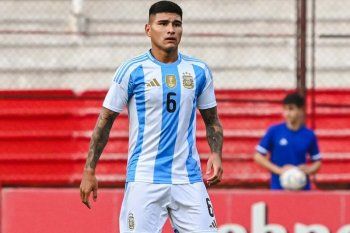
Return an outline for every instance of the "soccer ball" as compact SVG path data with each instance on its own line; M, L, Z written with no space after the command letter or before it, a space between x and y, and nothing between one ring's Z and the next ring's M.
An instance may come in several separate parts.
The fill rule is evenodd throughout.
M299 190L303 188L306 184L307 180L306 174L298 168L296 167L294 167L287 170L283 173L280 176L280 182L282 187L287 190Z

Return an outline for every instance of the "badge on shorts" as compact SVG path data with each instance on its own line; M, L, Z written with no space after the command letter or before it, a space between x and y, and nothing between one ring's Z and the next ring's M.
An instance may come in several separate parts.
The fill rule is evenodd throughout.
M166 83L169 88L173 88L175 87L177 83L176 84L176 79L175 75L166 75Z
M183 72L183 86L188 89L193 89L194 87L194 83L193 78L190 73L185 72L184 74Z
M129 230L132 230L130 231L134 230L135 226L135 221L134 217L132 213L129 213L128 218L128 226Z

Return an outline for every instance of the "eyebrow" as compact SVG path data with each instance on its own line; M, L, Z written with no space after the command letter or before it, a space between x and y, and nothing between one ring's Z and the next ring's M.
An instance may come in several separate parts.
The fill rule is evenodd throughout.
M161 23L168 23L172 21L168 20L159 20L156 22ZM174 20L173 23L178 23L182 24L182 21L178 20Z

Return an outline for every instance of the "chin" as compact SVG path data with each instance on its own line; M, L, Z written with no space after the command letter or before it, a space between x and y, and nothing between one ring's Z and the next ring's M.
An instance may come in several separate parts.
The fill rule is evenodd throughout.
M163 51L167 52L168 53L172 52L172 51L176 50L176 47L163 47Z
M167 46L163 49L167 52L171 52L177 49L177 46L173 45L175 46Z

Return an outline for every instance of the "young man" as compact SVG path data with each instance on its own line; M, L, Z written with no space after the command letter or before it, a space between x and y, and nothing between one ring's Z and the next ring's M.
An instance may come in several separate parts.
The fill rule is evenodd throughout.
M307 128L304 124L304 98L295 92L286 96L283 101L283 115L286 122L270 127L265 135L261 140L259 144L256 148L255 160L258 164L267 169L272 173L270 187L274 190L279 190L283 189L279 180L279 176L285 171L294 166L298 167L307 175L315 174L319 169L321 165L321 157L320 155L316 137L313 131ZM308 153L312 161L312 165L306 165L307 157ZM310 182L308 177L308 180L304 190L310 190ZM268 153L270 156L269 160L267 157Z
M149 21L145 26L145 32L151 40L152 47L148 52L129 61L120 66L116 72L112 85L106 97L98 120L94 130L80 188L82 202L90 208L89 195L93 191L93 198L97 199L97 181L95 177L95 170L97 162L107 142L112 124L123 108L127 105L130 122L129 131L129 147L126 184L125 193L120 216L120 232L155 233L160 231L169 215L175 232L217 232L213 209L202 178L199 157L196 147L195 133L196 127L196 108L198 107L206 125L207 139L212 151L208 160L206 172L208 185L213 185L220 182L223 172L221 160L223 137L223 131L217 115L216 103L211 72L206 64L197 59L178 53L178 47L182 34L182 9L176 4L169 1L161 1L152 5L149 11Z

